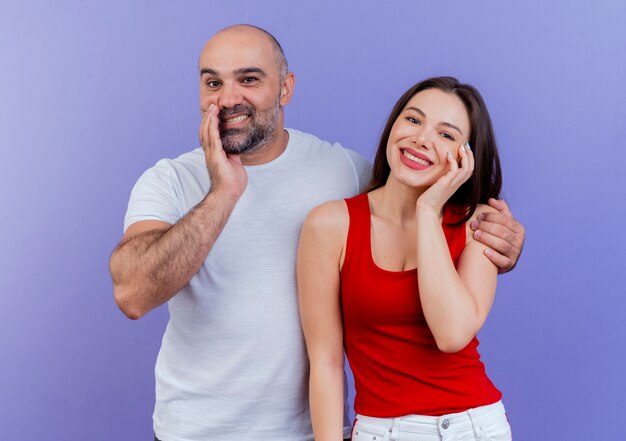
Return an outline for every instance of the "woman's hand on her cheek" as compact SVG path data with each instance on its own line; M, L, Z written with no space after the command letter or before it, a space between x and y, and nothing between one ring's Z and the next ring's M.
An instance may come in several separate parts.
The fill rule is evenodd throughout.
M460 186L470 178L473 172L475 163L473 155L469 148L469 144L464 144L459 147L459 164L454 158L451 152L447 153L446 158L450 168L449 171L442 176L427 190L418 198L416 205L416 209L430 209L440 214L444 205Z

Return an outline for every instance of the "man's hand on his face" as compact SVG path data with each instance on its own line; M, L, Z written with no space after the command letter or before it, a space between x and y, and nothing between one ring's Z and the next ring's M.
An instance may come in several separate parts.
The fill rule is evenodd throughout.
M221 192L228 196L238 199L244 191L248 181L247 174L238 155L228 154L223 150L222 143L219 134L219 110L216 105L211 104L206 112L204 112L199 131L199 137L205 156L206 163L211 183L211 192Z

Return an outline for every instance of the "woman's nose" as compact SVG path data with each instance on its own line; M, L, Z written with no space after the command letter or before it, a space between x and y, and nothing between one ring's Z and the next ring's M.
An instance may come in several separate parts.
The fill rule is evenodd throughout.
M413 143L418 147L423 147L429 149L434 146L434 141L432 133L425 129L422 129L416 132L412 138Z

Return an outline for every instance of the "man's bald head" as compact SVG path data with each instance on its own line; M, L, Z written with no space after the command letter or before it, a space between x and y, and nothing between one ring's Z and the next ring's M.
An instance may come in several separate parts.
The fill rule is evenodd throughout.
M205 45L203 52L204 52L214 39L225 36L230 33L239 34L239 36L244 36L249 37L252 41L255 39L262 39L268 42L274 51L275 61L281 82L284 79L288 71L288 63L282 47L276 38L270 33L264 29L257 26L246 24L239 24L229 26L221 30L212 37Z

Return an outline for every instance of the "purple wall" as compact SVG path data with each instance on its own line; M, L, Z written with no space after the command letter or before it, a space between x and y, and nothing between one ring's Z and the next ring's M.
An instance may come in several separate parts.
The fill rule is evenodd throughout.
M371 159L377 135L395 99L412 83L429 75L451 74L479 87L492 112L503 159L506 198L527 229L527 245L517 270L500 278L499 294L491 316L481 335L481 347L490 375L503 392L516 440L622 439L618 432L626 405L626 319L624 206L626 117L626 7L622 1L426 2L300 2L214 1L44 2L4 2L0 7L0 194L2 243L0 254L0 439L9 441L60 440L150 440L154 390L153 368L168 312L162 307L136 323L125 319L114 305L107 265L109 253L119 240L129 191L141 172L163 157L173 157L197 145L198 108L196 59L203 42L217 29L240 21L267 27L282 42L298 81L294 100L287 109L287 124L356 149Z

